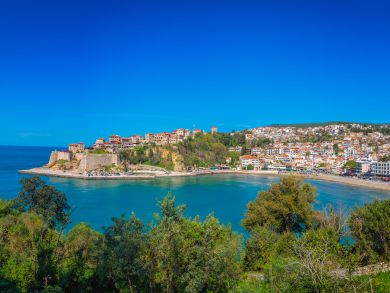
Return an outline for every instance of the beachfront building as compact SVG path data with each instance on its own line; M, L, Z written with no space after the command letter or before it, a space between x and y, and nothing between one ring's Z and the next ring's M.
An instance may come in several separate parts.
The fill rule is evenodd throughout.
M365 174L371 171L371 162L365 161L358 161L357 164L358 166L356 172L360 174Z
M378 176L382 176L386 177L390 176L390 162L376 162L371 165L371 170L374 175Z
M240 157L240 161L242 169L246 168L248 165L252 165L253 166L255 170L257 170L261 169L260 161L258 157L250 155L245 155Z

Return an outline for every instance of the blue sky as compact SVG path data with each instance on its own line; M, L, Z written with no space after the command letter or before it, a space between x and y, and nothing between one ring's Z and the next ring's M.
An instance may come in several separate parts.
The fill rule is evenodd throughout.
M95 138L116 133L124 136L174 129L178 127L207 129L216 124L223 132L274 123L316 122L334 120L374 122L390 122L390 4L386 1L226 1L98 1L74 1L6 0L1 2L0 17L0 121L1 129L0 144L25 145L50 145L59 146L78 141L93 142Z

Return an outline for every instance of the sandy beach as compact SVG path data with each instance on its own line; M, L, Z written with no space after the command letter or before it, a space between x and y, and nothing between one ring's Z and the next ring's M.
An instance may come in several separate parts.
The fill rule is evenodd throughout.
M263 170L257 171L225 170L204 170L196 172L171 172L167 173L163 172L140 172L129 175L125 174L105 176L100 175L98 176L91 176L75 171L66 171L52 170L40 167L41 168L34 168L26 170L20 170L19 173L23 174L27 174L47 176L93 180L115 180L148 179L152 179L162 177L172 177L195 176L218 174L237 174L244 175L242 174L264 176L277 176L279 177L292 175L293 174L281 173L274 171ZM294 174L293 175L303 177L308 179L321 180L368 188L390 191L390 183L364 180L356 178L345 177L333 175L320 174L316 175Z

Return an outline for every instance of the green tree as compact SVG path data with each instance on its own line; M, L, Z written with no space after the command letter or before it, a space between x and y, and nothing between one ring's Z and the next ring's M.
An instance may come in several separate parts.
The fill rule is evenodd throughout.
M390 260L390 200L388 200L376 201L370 204L365 204L364 206L353 211L349 219L349 224L352 235L356 241L356 246L362 253L363 258L366 262L373 261L380 259Z
M14 202L10 200L5 200L0 198L0 218L5 216L13 212L13 210Z
M100 250L99 261L97 271L99 282L99 286L103 291L134 292L142 292L147 288L152 288L150 276L144 257L147 247L147 237L143 223L132 214L128 221L123 216L119 218L113 218L113 224L109 227L104 229L104 243Z
M335 155L338 156L339 152L339 147L337 143L333 144L333 150Z
M251 164L250 164L246 166L246 170L254 170L254 166Z
M240 250L240 239L233 233L231 229L220 225L217 219L209 215L203 223L199 218L191 220L184 217L185 206L181 205L176 206L174 197L169 194L160 204L161 213L157 224L152 231L152 246L156 251L158 272L155 277L161 285L163 292L225 292L235 284L239 276L239 268L237 260Z
M67 202L65 194L59 191L53 186L46 185L44 181L37 176L29 178L22 178L20 181L22 188L18 196L15 201L16 207L23 211L32 211L43 216L46 222L52 227L59 225L64 226L69 222L69 215L70 207Z
M350 171L352 171L356 169L357 167L358 169L358 165L356 161L352 160L348 160L344 165L344 168Z
M332 228L328 229L308 230L299 238L295 242L291 247L291 253L286 257L276 256L266 268L266 279L273 291L278 292L337 292L337 289L341 287L342 282L334 272L336 270L341 268L340 260L344 249L338 239L338 234Z
M16 284L17 288L24 292L36 290L40 290L57 281L57 264L61 259L60 249L62 245L60 235L54 230L49 228L42 215L32 212L17 214L12 213L0 219L0 279L8 280Z
M246 271L255 271L264 269L275 257L284 255L285 257L291 253L291 248L295 240L293 234L289 232L280 234L265 227L260 226L256 226L251 232L249 237L246 242L245 251L243 259L243 266Z
M217 164L224 164L228 153L226 146L218 140L219 135L203 134L198 134L192 139L188 139L181 142L177 145L179 154L181 155L184 161L185 166L208 167Z
M241 222L245 228L250 232L256 225L265 226L277 232L301 232L311 225L315 215L312 205L315 201L316 195L316 189L302 179L291 176L281 178L280 183L273 184L269 190L260 192L256 199L248 204L245 219Z
M66 234L63 247L64 259L59 265L60 276L59 279L59 283L64 290L68 292L82 292L93 291L95 272L97 265L99 253L99 244L102 240L102 236L99 232L95 231L86 223L79 223Z
M384 162L389 162L390 160L390 155L386 155L382 156L379 160L379 161Z

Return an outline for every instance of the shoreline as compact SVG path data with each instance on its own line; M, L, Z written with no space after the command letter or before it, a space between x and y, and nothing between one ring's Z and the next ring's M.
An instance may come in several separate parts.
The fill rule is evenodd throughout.
M70 171L48 170L50 169L39 167L41 168L34 168L26 170L19 170L18 173L23 174L28 174L55 177L69 178L89 180L147 180L168 177L189 177L209 175L227 174L244 175L270 176L277 177L281 177L293 175L298 177L302 177L306 179L311 179L339 183L347 185L356 186L387 191L390 191L390 183L382 182L375 182L354 178L323 174L313 175L281 173L274 171L262 170L258 171L234 170L208 170L200 172L172 172L168 174L162 172L158 173L141 174L143 173L129 175L121 174L122 175L100 176L90 176L75 172Z

